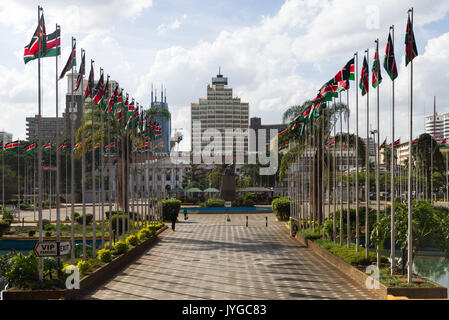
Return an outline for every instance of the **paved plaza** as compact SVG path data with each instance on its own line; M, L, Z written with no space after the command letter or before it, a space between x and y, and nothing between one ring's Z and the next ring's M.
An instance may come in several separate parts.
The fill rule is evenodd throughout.
M170 300L195 299L233 299L237 300L268 299L375 299L366 289L360 287L290 236L283 222L276 222L274 215L268 214L268 227L264 226L266 214L249 214L249 227L245 226L246 214L231 214L229 223L224 214L191 214L185 223L181 213L174 233L170 228L162 233L154 246L138 259L85 298L90 299L166 299Z

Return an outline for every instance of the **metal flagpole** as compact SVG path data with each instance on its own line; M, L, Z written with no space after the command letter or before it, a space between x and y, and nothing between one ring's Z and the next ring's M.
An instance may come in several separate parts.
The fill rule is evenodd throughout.
M338 192L336 183L337 179L337 170L336 161L337 163L336 148L335 144L336 142L336 127L337 123L336 116L336 103L334 98L334 103L333 107L334 111L333 113L334 119L333 130L334 128L334 139L333 166L334 172L333 177L334 175L333 184L333 241L336 242L336 212L337 204L336 204Z
M340 166L340 187L339 185L340 193L340 215L339 219L340 223L339 230L339 238L340 246L344 245L343 244L343 173L342 168L343 164L342 151L343 133L342 120L342 108L341 97L341 93L339 93L340 113L339 111L340 133L339 158L340 158L339 164Z
M105 244L105 224L104 201L104 131L103 112L100 112L100 150L99 154L100 158L100 192L101 214L101 248L104 248ZM112 84L110 87L106 88L112 97ZM109 75L107 77L109 80ZM114 107L112 104L112 108ZM109 83L109 81L106 82ZM109 108L109 106L106 107Z
M379 167L379 149L380 148L376 147L376 205L376 220L378 224L380 220L380 190ZM377 131L377 143L379 146L380 140L380 134L379 105L379 89L380 83L378 83L376 87L377 105L376 113ZM380 62L378 65L377 62L379 59L379 54L378 49L379 41L377 38L375 42L376 44L376 57L377 61L375 61L377 68L374 72L376 72L376 81L379 81L380 77ZM380 268L380 257L381 259L380 250L380 243L377 243L376 249L377 261L377 267ZM394 155L394 139L392 145L392 158L394 158L393 153ZM377 236L379 235L378 228L377 230Z
M138 112L138 108L139 104L137 102L134 111L133 109L133 113L131 117L132 124L131 137L131 150L130 154L131 160L130 166L131 166L130 172L131 200L131 208L132 214L131 212L132 217L131 222L132 220L132 228L128 227L128 233L130 229L131 229L133 234L135 233L135 215L136 211L135 202L135 191L134 193L136 180L135 179L135 173L136 165L135 167L136 159L136 150L134 150L134 140L136 140L136 136L134 130L135 129L134 122L134 115L137 109ZM138 141L136 144L136 149L137 147Z
M125 213L127 212L126 205L126 200L127 192L125 192L127 184L127 181L125 171L125 164L126 166L125 157L125 152L127 152L127 150L128 146L124 144L126 143L127 145L128 138L128 134L126 131L126 125L128 118L128 114L129 108L128 106L128 110L125 110L125 117L124 121L125 127L125 137L122 137L121 141L122 155L122 171L122 207L123 211L122 220L122 233L124 236L125 232ZM117 231L119 228L119 226L117 222ZM128 93L127 95L127 101L128 99ZM117 238L120 239L120 237Z
M95 165L95 141L94 118L94 106L91 101L91 108L92 106L91 115L91 133L92 153L91 155L92 159L91 172L92 186L92 190L91 194L92 198L92 256L95 257L96 255L96 216L95 218L96 212L96 188ZM100 67L100 76L103 72L103 69ZM104 111L100 109L100 115Z
M394 274L395 260L395 207L394 209L395 203L395 168L394 153L394 149L392 149L391 166L392 171L391 176L391 221L390 225L391 231L390 239L391 237L390 248L391 256L390 254L391 261L391 265L390 272L392 276ZM394 128L395 124L395 94L394 78L392 81L392 111L391 116L392 114L391 128L392 140L395 141L395 132ZM392 42L393 46L392 50L394 50L394 24L390 28L392 36ZM411 145L409 149L411 151Z
M39 189L38 198L38 209L39 223L38 221L39 229L39 242L43 242L42 231L42 164L42 159L41 140L42 135L41 128L41 61L40 63L41 55L41 49L40 47L41 43L40 39L41 35L41 27L40 22L41 10L43 13L43 9L38 5L38 26L39 30L38 41L38 146L38 191ZM42 281L43 279L43 258L39 256L39 280Z
M349 104L349 87L347 91L346 89L347 96L346 101L347 99L347 115L346 119L347 129L347 148L346 153L347 167L346 165L347 173L347 222L346 220L347 226L347 247L350 248L351 240L351 230L350 209L351 205L350 188L350 173L349 166L350 162L349 157L350 142L349 131L349 121L350 117Z
M448 163L448 155L449 151L447 149L445 153L446 157L446 195L445 202L449 201L449 185L448 168L449 168ZM447 206L447 203L446 204Z
M366 93L367 97L366 103L367 101L366 120L366 137L367 141L366 146L366 161L365 194L366 201L365 220L365 257L368 258L369 250L369 227L370 193L370 176L369 151L370 147L369 116L369 92L367 87ZM368 67L369 65L369 49L365 50L367 62Z
M355 180L355 190L356 212L356 252L359 252L360 240L359 216L359 170L358 147L359 134L358 125L358 121L359 123L358 116L358 51L353 55L355 55L356 64L355 69L355 84L356 82L355 89L356 106L355 125L356 130L355 145L355 163L356 167Z
M111 123L107 123L108 133L108 151L107 149L108 157L108 183L109 217L109 249L112 249L112 240L113 242L112 235L112 188L113 182L111 178L111 173L112 169L111 162L111 140L110 131ZM102 170L104 166L104 153L101 158L102 158ZM103 136L103 121L101 124L101 128L102 134ZM111 115L106 120L111 121L110 117ZM102 148L102 153L103 151L103 146ZM117 226L116 230L117 228L118 230L118 224ZM117 169L115 172L117 173ZM118 214L118 212L115 213ZM103 142L103 137L102 140Z
M74 71L74 65L72 68L71 91L71 111L70 109L71 117L71 264L73 265L75 262L75 249L74 230L75 208L74 197L75 199L75 153L74 155L75 149L75 126L76 114L74 114L75 109L74 96L74 87L73 80L74 74L73 69ZM75 38L72 37L72 51L74 45L76 42ZM76 66L76 60L75 63Z
M408 283L412 283L413 268L413 254L412 221L413 216L412 211L412 198L411 194L412 186L412 180L411 182L412 174L411 166L412 160L412 152L409 152L408 178ZM409 118L409 146L411 151L413 128L413 59L410 63L410 95ZM407 12L411 13L411 28L413 28L413 7Z
M84 95L81 95L81 114L82 126L81 130L82 148L82 159L81 157L82 165L81 181L82 195L82 242L83 256L83 260L86 260L87 256L86 247L87 243L86 242L86 207L85 190L86 168L85 154L87 150L85 144L85 118L84 114L85 112L84 99ZM83 78L81 78L81 86L83 89ZM73 83L73 78L72 81Z
M56 187L55 185L56 193L56 237L57 245L59 248L60 238L60 161L59 142L60 144L59 137L59 111L58 107L59 99L58 92L59 94L58 71L58 51L55 57L55 69L56 91ZM58 270L60 270L60 262L59 249L58 252ZM58 29L60 34L60 26L56 23L56 32ZM58 32L55 33L58 35Z
M433 137L431 137L431 148L430 152L431 156L431 161L430 180L430 194L431 198L430 201L432 206L434 204L433 199L433 159L434 151L433 142L434 138L436 141L436 98L434 95L434 109L433 122L434 120L433 127Z

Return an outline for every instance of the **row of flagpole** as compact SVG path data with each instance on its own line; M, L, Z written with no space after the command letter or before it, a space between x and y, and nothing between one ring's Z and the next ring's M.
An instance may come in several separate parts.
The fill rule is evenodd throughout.
M70 122L71 158L71 197L71 231L70 240L72 247L70 254L71 264L75 263L75 229L74 225L75 215L75 151L81 146L82 230L82 256L85 260L87 256L86 217L86 147L85 134L87 129L85 119L85 97L89 98L100 107L100 130L99 156L100 186L99 199L100 205L97 212L96 179L95 137L94 118L95 110L92 102L92 119L91 123L92 147L92 256L96 255L96 214L101 215L101 247L105 247L104 176L104 168L105 164L103 139L104 133L103 112L108 111L108 121L112 121L114 107L118 104L121 108L117 115L117 120L122 124L122 108L126 107L124 121L125 142L122 134L120 146L121 156L121 173L118 172L119 152L115 158L116 174L121 174L122 199L121 204L124 210L121 234L124 236L131 231L135 233L143 227L148 225L149 217L153 220L161 217L161 206L157 203L163 196L163 188L154 186L158 183L154 178L158 168L160 156L154 153L149 142L162 133L158 124L152 122L151 117L146 115L142 107L139 116L139 103L135 111L134 98L130 105L127 93L124 105L122 98L123 89L119 92L118 84L110 97L109 74L105 86L103 82L103 69L100 69L101 77L94 89L93 80L93 60L91 60L91 73L84 93L85 51L81 49L82 60L76 83L76 90L74 86L74 72L76 68L76 40L72 36L72 52L62 72L58 78L58 57L60 53L60 26L56 24L55 43L48 46L42 7L38 6L38 26L31 42L25 49L24 57L25 63L34 59L38 59L38 81L37 158L38 184L38 216L39 242L43 242L42 183L42 131L41 58L49 55L48 49L56 47L55 59L56 77L56 181L55 185L56 203L56 239L58 248L60 241L60 152L68 147L66 142L60 146L59 127L59 88L58 83L71 68L70 108L66 114L72 118L66 122L66 136ZM81 114L81 142L75 145L75 107L75 91L81 86L81 102L79 114ZM139 194L135 192L135 177L138 166L142 167L143 171L153 175L152 188L150 193L148 178L140 187ZM119 239L119 197L116 191L116 233L113 237L112 222L110 218L109 226L109 247L112 248L112 242ZM117 145L116 140L111 142L110 122L108 122L108 164L111 169L111 152ZM109 213L112 218L112 189L111 172L109 169ZM39 278L43 281L43 260L39 257ZM128 194L131 198L132 228L128 206ZM68 176L66 155L66 202L67 204L67 184ZM20 211L20 176L18 182L19 201L18 205ZM156 200L148 198L156 191ZM144 140L143 149L139 143L138 139ZM4 173L3 175L3 207L4 205ZM126 193L129 185L133 189ZM36 147L29 147L30 152ZM4 165L4 154L1 161ZM141 215L145 212L145 220ZM125 230L125 214L127 221ZM66 218L68 213L66 204ZM137 217L137 231L135 226ZM35 194L36 187L32 188ZM57 261L60 265L60 256Z
M312 186L318 177L315 173L324 157L322 153L323 145L317 144L315 128L318 122L312 118L319 118L320 114L325 112L327 101L333 101L333 119L329 119L329 123L333 123L334 147L337 135L337 116L340 121L340 146L338 154L334 148L332 188L330 173L330 152L327 150L328 168L327 186L328 212L331 213L331 200L333 205L332 237L333 241L337 241L337 228L336 213L338 204L340 212L338 241L343 245L343 206L344 194L343 189L344 179L343 175L344 167L342 146L343 142L341 91L347 90L346 103L348 111L346 118L347 130L346 172L347 230L347 247L351 246L350 211L351 205L349 159L349 80L355 80L362 91L362 96L366 95L366 131L365 164L365 254L368 258L369 251L370 227L369 223L370 203L370 133L373 134L373 144L379 146L380 140L380 100L379 85L382 80L380 72L379 49L379 40L375 39L375 51L372 71L373 73L372 85L376 90L376 126L374 131L370 131L370 123L369 114L370 110L369 81L369 49L366 49L363 62L360 83L358 79L358 53L354 53L354 58L332 79L321 88L316 98L292 120L286 131L279 134L281 137L286 132L291 131L293 135L286 135L291 139L297 139L296 131L302 123L300 138L305 131L304 142L306 146L304 150L298 153L295 163L294 169L298 174L290 173L291 187L289 191L295 203L291 212L291 216L300 221L300 226L304 227L304 219L307 227L322 223L322 201L316 197L321 197L325 194L322 190L318 196ZM392 139L391 148L391 178L390 182L391 204L391 260L390 271L392 275L395 267L395 220L394 199L396 194L395 169L396 165L394 151L396 145L394 128L395 122L395 104L394 85L397 74L397 70L394 54L394 26L391 25L385 55L384 66L392 81L391 128ZM408 164L412 164L413 126L413 59L418 55L413 32L413 7L408 12L408 17L406 35L406 66L410 63L409 146ZM359 132L359 113L358 88L356 85L355 98L355 197L356 231L355 247L358 252L360 247L359 204L359 146L358 142ZM408 233L407 256L408 266L408 282L412 281L413 252L412 233L412 196L413 186L411 165L408 165ZM379 163L380 165L380 148L375 147L375 160L376 220L379 224L381 207ZM376 244L376 256L377 266L381 266L380 243ZM310 133L303 128L310 122ZM314 212L310 212L311 202L315 203ZM339 110L336 109L336 97L339 97ZM303 174L307 171L310 175L308 181ZM280 144L280 149L284 149L288 142ZM324 147L328 150L332 143L328 143ZM431 195L433 195L433 187L431 178ZM355 79L351 72L355 69ZM415 180L418 184L418 174ZM316 156L317 162L312 159ZM399 175L402 171L400 165ZM401 186L398 193L402 192ZM307 206L309 213L305 210Z

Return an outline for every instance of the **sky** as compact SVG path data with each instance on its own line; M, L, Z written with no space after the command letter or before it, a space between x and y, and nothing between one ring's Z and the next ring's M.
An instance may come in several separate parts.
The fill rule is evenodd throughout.
M43 6L47 33L53 32L56 22L61 26L62 54L58 61L60 70L69 56L72 35L77 39L78 62L81 48L86 49L86 59L94 59L97 78L101 67L143 106L149 107L151 85L158 89L158 97L161 85L166 88L169 107L172 114L172 127L182 132L184 137L179 150L190 150L190 104L206 96L206 87L217 73L219 67L237 96L250 105L250 117L261 117L263 124L280 123L284 111L290 106L300 104L314 97L320 87L337 73L357 51L361 67L365 50L369 49L370 68L373 59L375 40L379 38L379 54L382 62L390 24L395 26L395 49L399 75L395 82L395 136L403 141L408 139L408 119L410 76L409 68L405 68L404 39L408 8L414 7L414 26L419 55L414 61L413 131L415 136L424 131L424 116L433 113L433 97L436 96L437 113L449 112L449 97L446 93L449 76L449 2L445 0L424 1L386 0L367 1L353 0L244 0L211 1L189 0L98 0L94 2L86 0L71 1L65 0L12 0L0 2L0 32L3 36L0 54L0 130L13 133L14 138L26 139L26 117L37 115L37 61L23 63L23 47L28 44L37 25L37 5ZM44 58L42 64L43 116L54 116L56 103L55 58ZM391 141L391 104L392 83L382 68L383 81L380 86L380 136ZM366 96L362 97L359 90L359 121L360 135L365 136L367 101ZM348 101L351 112L350 131L355 129L355 82L351 82ZM371 128L376 129L376 93L371 87L369 100ZM61 111L67 89L67 79L59 81L59 103Z

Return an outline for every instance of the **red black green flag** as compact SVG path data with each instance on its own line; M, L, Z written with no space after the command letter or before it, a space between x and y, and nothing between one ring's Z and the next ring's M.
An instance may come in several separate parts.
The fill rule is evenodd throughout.
M379 146L379 150L380 150L386 147L387 139L385 139L383 143Z
M339 82L338 81L337 93L339 93L346 90L346 91L350 89L350 84L349 80L344 80Z
M19 147L19 142L17 141L16 142L12 142L7 144L6 143L5 150L13 150Z
M368 65L366 55L364 58L360 81L359 86L362 91L362 96L369 92L369 67Z
M36 148L36 144L32 144L30 145L24 149L24 154L29 154L35 150Z
M65 151L67 147L67 142L65 142L60 146L59 145L58 150L61 151Z
M38 58L40 52L41 57L45 56L47 49L47 43L46 31L43 12L42 14L37 27L29 44L25 47L24 52L24 60L25 64L30 61Z
M372 85L375 89L382 81L382 79L381 72L380 63L377 50L375 51L373 63L372 68Z
M43 151L49 151L51 148L51 142L49 142L42 147Z
M85 91L84 96L85 98L94 96L93 95L94 89L94 72L93 63L91 60L91 67L90 71L87 85Z
M59 79L62 79L69 70L76 65L76 42L74 42L72 49L71 55L69 56L68 60L59 77Z
M95 88L95 92L96 92L94 97L93 100L96 104L99 104L105 93L104 79L104 75L103 72L100 76L100 78Z
M395 80L397 78L398 74L394 51L394 45L392 40L391 33L389 33L388 40L386 47L384 61L383 65L387 73L391 79L391 80Z
M405 45L406 57L405 55L406 63L406 67L417 55L418 57L418 53L416 44L413 30L413 26L410 19L410 15L409 14L408 18L405 37Z
M76 84L75 91L77 91L80 85L84 75L85 75L85 52L83 52L83 54L81 62L78 73Z
M346 80L354 80L355 78L355 74L354 57L347 62L347 63L334 77L332 80L333 83L337 83Z
M107 80L105 85L104 86L104 92L103 96L100 101L99 104L100 109L106 112L107 110L107 106L109 95L109 76L107 76Z
M437 145L435 149L439 149L442 148L447 147L447 143L446 139L441 142L441 143Z

